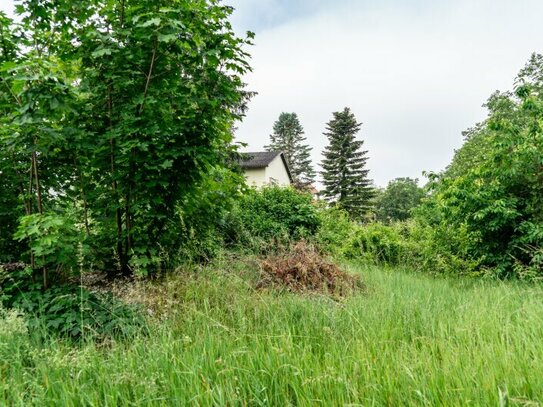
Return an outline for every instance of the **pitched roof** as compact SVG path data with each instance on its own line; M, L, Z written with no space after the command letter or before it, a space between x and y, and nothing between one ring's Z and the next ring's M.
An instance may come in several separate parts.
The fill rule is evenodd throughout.
M290 169L284 154L279 151L274 151L270 152L249 152L241 153L239 163L240 167L244 169L254 169L265 168L279 155L280 155L288 174L291 181L293 180Z
M268 166L273 160L277 155L281 154L281 152L275 151L270 152L253 152L241 153L240 166L243 168L264 168Z

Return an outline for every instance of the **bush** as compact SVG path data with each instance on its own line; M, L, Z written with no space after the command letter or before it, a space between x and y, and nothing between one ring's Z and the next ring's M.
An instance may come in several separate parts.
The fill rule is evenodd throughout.
M30 247L35 256L37 267L53 267L58 270L65 268L77 268L78 262L87 250L85 242L85 235L81 227L78 227L75 220L68 214L61 215L53 212L48 213L28 215L20 218L20 223L14 238L20 241L29 240Z
M286 244L291 240L297 240L313 236L318 230L320 222L316 207L310 194L299 192L291 188L283 188L274 186L264 188L260 190L251 189L243 196L227 218L222 232L227 243L259 248L265 247L270 244Z
M528 264L524 264L518 261L515 262L514 269L516 274L519 278L528 280L541 282L543 279L543 247L528 246L523 249L530 254L531 260Z
M45 290L41 284L33 281L31 269L18 267L12 268L8 271L0 265L0 304L4 307L22 312L26 315L28 327L34 331L42 331L48 334L53 334L75 340L91 337L128 337L145 327L145 320L142 313L135 306L129 306L117 300L111 294L95 294L82 287L71 285L58 285Z
M373 223L358 227L352 238L346 242L342 253L349 258L360 258L368 262L376 264L397 265L401 263L406 254L404 238L400 234L396 228L378 223Z
M345 246L346 242L350 241L352 237L360 227L351 220L346 212L340 209L323 205L318 212L320 226L315 237L319 246L326 252L336 256L340 256L344 254Z
M356 223L350 219L347 213L341 209L322 207L319 212L321 226L316 236L316 240L322 249L333 255L350 259L357 259L372 264L397 265L404 262L409 251L409 234L397 224L387 225L377 222L362 224Z
M224 245L221 230L228 215L233 209L241 196L242 186L245 181L244 176L231 170L215 167L202 180L196 189L186 196L184 201L177 207L175 224L167 229L171 235L170 240L179 240L179 248L171 260L171 269L182 263L204 263L215 257Z
M466 143L457 152L448 169L439 175L430 175L430 198L423 206L431 205L437 216L434 223L437 230L447 232L448 237L439 241L451 247L451 255L457 258L469 259L469 263L475 264L478 272L498 277L543 278L543 268L541 264L541 251L543 247L543 174L541 162L543 147L543 131L541 125L543 114L543 55L534 54L516 79L514 92L494 93L486 104L489 110L488 118L466 133ZM457 247L446 243L451 241L461 244Z
M34 317L29 319L29 327L36 329L44 328L48 331L75 340L91 337L101 337L130 338L144 326L144 318L137 308L122 303L109 294L95 294L81 287L69 286L59 286L40 292L34 292L28 293L13 306Z
M319 214L321 226L316 235L316 241L323 250L335 256L359 260L370 264L395 266L400 265L431 273L444 273L473 274L478 267L478 261L468 256L466 243L469 239L465 228L453 232L436 221L432 224L427 220L433 216L427 211L423 214L419 212L415 218L406 221L387 224L376 222L365 224L359 224L350 220L346 213L337 209L324 207L319 210Z

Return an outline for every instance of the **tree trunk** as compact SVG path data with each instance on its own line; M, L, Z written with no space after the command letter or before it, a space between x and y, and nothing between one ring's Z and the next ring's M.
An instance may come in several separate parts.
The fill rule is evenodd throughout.
M120 198L118 184L116 178L117 174L116 167L116 143L114 139L110 139L110 168L112 179L112 185L113 197L116 204L115 213L116 226L117 230L116 248L121 274L125 275L130 274L130 269L128 263L128 257L123 247L123 229L122 210L120 206ZM108 89L107 102L109 125L110 130L113 126L113 111L112 84L109 84ZM116 276L118 270L108 270L108 277L112 278Z
M40 181L37 160L37 155L35 149L32 152L32 167L36 189L38 214L43 215L43 203L41 191ZM49 284L48 270L44 263L42 270L42 276L44 289L47 289ZM34 146L36 146L36 141L34 138Z

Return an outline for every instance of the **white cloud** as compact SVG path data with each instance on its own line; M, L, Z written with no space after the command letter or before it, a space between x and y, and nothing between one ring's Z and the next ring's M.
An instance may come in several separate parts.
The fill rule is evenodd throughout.
M314 14L257 32L256 45L252 50L254 72L247 77L250 89L260 93L251 103L247 119L239 126L238 139L248 143L250 149L261 149L266 143L274 121L282 110L298 112L314 151L313 160L319 163L326 138L321 134L332 113L349 105L363 124L361 135L370 154L370 174L380 186L397 176L421 177L422 170L441 170L448 164L454 152L462 143L461 132L485 117L485 111L481 106L495 89L510 89L516 74L533 51L539 51L543 30L540 20L543 12L543 3L535 1L479 1L463 0L409 8L388 3L383 7L369 7L361 2L345 2L342 7L324 8ZM237 14L243 16L245 5L252 14L258 1L247 0L238 5ZM263 2L269 8L271 0Z

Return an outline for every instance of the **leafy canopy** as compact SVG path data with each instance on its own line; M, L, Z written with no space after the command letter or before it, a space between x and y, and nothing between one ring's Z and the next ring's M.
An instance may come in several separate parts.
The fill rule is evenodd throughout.
M419 205L424 195L423 189L418 186L418 179L406 178L396 178L388 183L387 187L376 200L375 211L377 219L383 222L399 221L403 221L411 217L411 211Z
M465 230L468 236L466 243L468 256L478 261L480 268L492 270L499 276L517 275L542 276L543 270L543 56L534 54L518 75L513 92L496 93L488 100L489 115L487 119L469 132L465 145L458 151L452 163L444 173L434 177L431 184L432 198L425 204L434 213L434 222L447 226L452 232Z
M216 0L162 0L150 2L141 0L67 1L24 0L16 7L22 21L16 25L0 14L0 145L0 171L8 176L1 183L0 216L7 226L0 237L0 247L13 247L18 244L10 239L19 223L17 237L30 253L28 258L20 249L16 257L30 261L35 269L44 271L71 252L77 252L81 242L88 246L84 261L112 272L130 273L155 269L164 263L164 253L177 248L180 241L171 238L172 231L181 227L176 214L179 207L198 197L197 187L211 172L229 168L230 157L233 151L232 130L235 121L242 117L248 95L241 78L250 68L245 47L251 43L251 32L246 39L236 36L228 20L233 9ZM54 235L70 229L68 236L83 236L76 239L55 239L47 249L35 235L36 228L50 231Z

